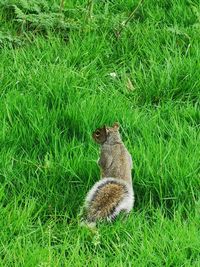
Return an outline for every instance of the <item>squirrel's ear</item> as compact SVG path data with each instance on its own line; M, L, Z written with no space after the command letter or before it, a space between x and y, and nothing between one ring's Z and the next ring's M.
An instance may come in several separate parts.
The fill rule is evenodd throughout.
M117 130L121 127L120 126L118 122L116 122L113 124L113 128Z
M108 130L105 124L103 127L103 128L105 132L106 136L108 134Z

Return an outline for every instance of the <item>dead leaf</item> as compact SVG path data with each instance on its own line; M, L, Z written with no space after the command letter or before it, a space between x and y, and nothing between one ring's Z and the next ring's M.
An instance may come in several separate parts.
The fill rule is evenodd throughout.
M134 86L132 82L129 78L127 78L127 81L126 85L127 89L131 91L135 90Z

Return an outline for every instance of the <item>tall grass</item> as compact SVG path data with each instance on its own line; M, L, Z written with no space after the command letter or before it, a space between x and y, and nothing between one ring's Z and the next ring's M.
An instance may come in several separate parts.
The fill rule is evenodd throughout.
M88 8L84 1L66 1L62 11L64 18L75 21L78 27L66 31L67 41L50 29L47 34L24 28L22 33L17 31L15 22L5 17L5 11L1 11L3 34L11 33L24 41L19 47L14 46L11 39L2 38L0 73L0 119L1 123L0 136L0 266L182 266L200 266L200 231L199 227L200 205L200 182L199 169L200 147L199 129L200 123L199 100L200 92L199 69L200 65L199 54L200 5L198 1L162 1L156 2L144 1L137 10L133 18L122 31L120 37L116 39L116 33L137 5L136 1L121 1L114 2L100 2L94 1L91 16L87 20ZM98 156L98 148L92 140L91 133L95 128L103 124L109 124L115 121L120 121L123 139L132 155L134 163L133 180L136 198L135 208L128 219L119 218L114 224L99 224L100 244L95 246L93 242L93 234L78 225L77 215L88 190L99 178L99 170L96 163ZM51 2L59 6L60 2Z

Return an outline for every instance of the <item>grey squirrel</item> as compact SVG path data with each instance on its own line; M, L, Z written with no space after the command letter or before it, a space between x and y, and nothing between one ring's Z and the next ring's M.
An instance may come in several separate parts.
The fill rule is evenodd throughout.
M97 129L93 132L92 136L96 143L100 144L101 147L100 152L100 157L98 161L101 171L101 177L100 181L96 182L87 194L84 205L85 213L85 220L87 224L94 224L98 221L104 220L111 221L122 211L129 213L134 205L134 193L132 185L132 181L131 170L133 166L132 159L130 154L123 143L119 131L119 124L115 123L111 128L106 126Z

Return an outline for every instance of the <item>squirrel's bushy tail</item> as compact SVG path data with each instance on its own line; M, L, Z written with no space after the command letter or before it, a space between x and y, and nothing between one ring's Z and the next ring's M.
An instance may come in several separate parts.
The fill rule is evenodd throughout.
M98 182L94 185L88 193L86 198L82 213L82 217L83 217L86 224L89 225L94 226L97 221L105 219L108 221L112 221L121 211L125 211L127 214L132 209L134 200L133 193L132 189L128 183L120 179L112 178L103 178Z

